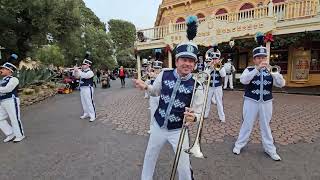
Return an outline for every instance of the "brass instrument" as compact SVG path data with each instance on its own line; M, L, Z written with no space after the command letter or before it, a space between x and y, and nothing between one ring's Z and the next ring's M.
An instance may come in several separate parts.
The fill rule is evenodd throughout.
M214 64L213 67L214 70L219 71L220 71L223 66L220 60L219 62Z
M195 140L192 146L184 151L187 153L199 158L204 158L204 156L201 150L201 135L204 119L203 117L204 115L209 89L210 84L211 76L208 72L202 71L192 76L195 80L190 106L192 106L194 100L194 96L197 90L205 90L204 100L200 117L199 125L198 126ZM170 177L170 180L174 180L175 178L176 172L180 157L184 140L185 134L188 128L183 124L179 139L173 164ZM184 117L183 121L185 124L186 117ZM197 86L200 82L201 85Z
M209 64L206 64L208 65L204 68L207 70L211 70L212 72L212 70L219 71L221 70L223 66L222 63L223 59L222 59L217 63L213 64L213 66Z
M270 64L266 67L270 74L280 73L281 71L281 67L277 65L271 66Z

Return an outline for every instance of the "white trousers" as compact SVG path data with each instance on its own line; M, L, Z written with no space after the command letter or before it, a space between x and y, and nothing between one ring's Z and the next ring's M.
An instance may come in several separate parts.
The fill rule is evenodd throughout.
M85 116L89 116L91 118L96 118L95 107L93 100L93 98L94 88L92 87L87 86L85 87L80 87L80 93L81 101L83 109L83 115Z
M143 91L145 92L144 98L149 98L150 96L148 91L147 90ZM151 83L151 80L147 80L144 82L148 85L152 84Z
M173 131L169 131L165 129L160 128L157 123L153 123L149 140L144 159L144 162L142 171L141 180L152 180L157 159L162 148L164 144L168 141L171 145L175 153L177 146L181 130ZM182 146L182 150L179 162L177 169L178 170L179 180L191 180L191 167L188 153L187 155L183 150L189 148L188 130L187 130L184 140L184 142ZM167 168L172 168L168 165L171 163L167 163ZM170 175L168 174L167 180Z
M256 102L252 100L248 99L244 99L243 112L243 121L239 134L238 138L235 144L235 147L239 149L243 148L247 143L249 140L249 138L253 128L255 120L258 118L259 120L260 129L261 133L262 143L264 149L269 152L274 153L276 152L276 148L273 143L273 141L274 143L269 124L271 120L272 116L272 101L261 103L263 102Z
M229 85L232 90L233 88L233 75L232 74L230 75L226 75L225 78L224 85L224 89L226 89L229 81Z
M24 135L24 133L22 124L20 118L20 102L19 98L9 98L11 99L6 99L0 102L0 128L6 136L11 135L12 133L17 137L25 136ZM8 118L10 119L12 127L9 124L7 120Z
M150 130L154 120L154 115L157 108L158 108L160 96L150 96L149 102L150 110Z
M218 86L220 87L211 87L209 88L207 104L206 103L206 108L204 116L206 118L208 118L211 106L211 99L215 98L216 102L217 109L219 118L221 121L225 121L225 116L223 108L223 95L222 86Z

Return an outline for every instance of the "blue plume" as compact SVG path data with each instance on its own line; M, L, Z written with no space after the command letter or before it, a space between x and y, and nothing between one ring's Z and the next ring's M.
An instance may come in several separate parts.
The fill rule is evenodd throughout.
M262 46L264 43L264 34L260 32L258 32L257 34L256 32L255 40L258 44L258 45Z
M197 35L198 19L196 16L188 16L186 21L187 25L187 37L189 40L193 40L196 36Z
M13 63L14 64L18 62L18 55L16 54L11 54L11 55L8 60L8 62Z

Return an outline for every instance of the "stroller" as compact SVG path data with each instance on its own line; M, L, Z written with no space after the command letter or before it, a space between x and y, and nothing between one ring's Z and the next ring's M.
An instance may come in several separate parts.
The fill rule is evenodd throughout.
M101 79L101 84L102 88L106 89L104 88L110 88L110 77L106 74L102 76Z

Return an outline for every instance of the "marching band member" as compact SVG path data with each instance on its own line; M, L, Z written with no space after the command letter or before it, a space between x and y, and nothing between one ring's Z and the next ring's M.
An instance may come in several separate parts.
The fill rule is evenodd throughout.
M225 116L223 108L223 99L222 82L222 78L226 76L226 73L224 67L222 67L218 69L213 68L216 64L221 63L220 58L221 54L219 50L218 51L218 46L214 46L213 48L208 50L210 58L212 60L209 64L207 70L211 71L211 75L212 81L211 79L208 97L209 100L215 98L217 107L218 115L221 122L225 122ZM210 110L211 105L211 101L207 101L206 109L205 113L204 118L208 118Z
M151 131L151 126L152 128L154 114L158 106L159 102L160 96L150 96L149 102L150 110L150 130L147 132L150 133ZM155 80L160 73L162 68L162 62L160 61L154 61L153 64L153 69L150 73L150 84L147 85L153 85Z
M90 53L88 51L85 56L85 58L82 64L82 70L80 70L76 67L75 67L73 74L76 78L80 79L80 93L81 101L83 109L83 115L80 117L81 119L90 118L90 122L91 122L95 121L96 117L95 107L93 97L94 94L93 81L94 74L90 67L92 65L92 61L89 60Z
M224 89L226 89L228 85L228 81L229 83L230 89L233 90L233 75L236 71L236 70L233 64L232 63L231 54L227 60L228 61L224 64L225 72L226 70L226 75L224 83Z
M151 80L150 82L150 78L149 74L152 68L151 67L151 63L149 62L152 62L147 60L149 59L143 59L143 64L142 64L144 68L144 71L143 76L145 80L146 83L149 84L150 84ZM149 99L150 97L148 91L145 91L144 99L145 97L145 99ZM150 109L150 108L151 107L147 108ZM150 56L149 58L151 58Z
M185 125L189 125L200 118L201 107L204 100L204 89L195 91L194 102L191 106L192 93L195 81L192 77L192 72L196 65L198 49L197 45L191 42L180 43L176 48L176 68L174 69L163 70L157 77L153 84L148 86L142 80L134 80L136 87L141 89L148 90L152 96L160 96L159 104L155 112L153 119L155 123L153 123L145 156L141 180L152 180L155 166L160 151L164 144L168 141L175 151L178 143L181 130L184 123L183 120L185 115L186 119ZM189 156L186 152L182 152L178 167L179 180L192 180L192 174ZM187 27L188 25L187 36L190 41L196 36L197 19L194 15L187 18ZM183 145L183 149L189 147L188 135L186 134Z
M263 147L265 151L273 160L278 161L282 160L278 154L277 154L270 128L269 124L271 120L272 116L272 99L273 101L272 92L272 86L280 87L280 88L285 86L285 81L282 75L278 72L274 73L273 71L271 74L270 66L267 62L267 49L263 46L263 42L264 36L260 33L258 33L256 39L260 46L253 49L253 58L254 66L250 66L245 69L240 78L241 83L245 85L245 89L243 109L243 123L240 130L238 138L233 149L233 153L239 155L241 150L247 143L256 119L258 116L261 133Z
M12 64L13 61L17 61L18 57L16 54L12 54L9 59L9 61L2 65L0 71L2 76L5 76L0 83L0 128L4 133L7 136L4 142L8 142L12 140L15 142L19 142L25 138L24 132L20 117L20 100L18 96L18 92L19 80L11 75L17 70L16 66ZM8 117L11 121L12 128L7 121Z
M197 73L198 72L204 71L205 65L203 61L203 56L200 56L198 57L199 61L196 66Z

